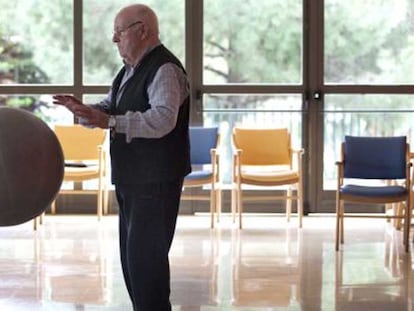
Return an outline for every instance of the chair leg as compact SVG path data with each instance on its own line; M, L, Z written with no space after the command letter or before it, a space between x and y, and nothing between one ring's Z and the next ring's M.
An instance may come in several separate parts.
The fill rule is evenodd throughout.
M409 227L411 231L411 219L413 218L414 210L413 208L410 208L410 214L411 212ZM413 236L413 244L414 242L414 234Z
M107 215L109 211L108 210L109 193L107 185L105 185L104 189L103 204L104 212L103 210L104 215Z
M234 188L235 187L233 184L231 191L231 206L232 222L234 225L235 221L235 217L237 205L236 199L237 201L236 192Z
M289 222L290 222L290 218L292 205L292 191L291 187L288 187L287 191L286 189L286 197L287 195L286 204L286 221Z
M385 204L385 214L387 214L391 211L390 210L393 212L395 212L395 209L394 204ZM389 222L391 221L391 218L386 218L386 221Z
M36 231L37 230L39 226L43 224L44 216L45 216L45 212L42 212L41 214L37 216L33 219L34 231Z
M405 207L406 204L403 202L398 202L394 208L394 216L397 216L402 217L404 214L406 208ZM394 225L396 230L401 230L402 224L402 218L395 218L394 221Z
M411 209L410 202L406 202L405 216L404 221L404 239L405 251L408 252L409 252L410 243L409 242L409 238L411 222L411 215L412 211Z
M342 200L340 203L340 232L341 244L344 244L344 203Z
M51 214L56 214L56 199L58 198L55 198L51 204Z
M214 227L214 218L216 211L216 191L214 187L213 185L213 187L210 191L210 228L213 229Z
M242 229L242 218L243 210L242 193L241 186L239 186L237 190L237 201L236 199L238 211L239 217L239 229Z
M339 249L340 230L340 205L339 198L337 198L336 203L336 225L335 242L335 250L338 251Z
M101 220L103 212L103 193L101 189L98 190L97 199L97 211L98 221Z
M303 186L299 185L297 191L297 209L299 224L299 228L302 228L303 214L303 196L302 187Z
M222 193L220 188L219 188L217 189L216 190L216 214L217 212L216 220L218 224L220 221L222 209Z

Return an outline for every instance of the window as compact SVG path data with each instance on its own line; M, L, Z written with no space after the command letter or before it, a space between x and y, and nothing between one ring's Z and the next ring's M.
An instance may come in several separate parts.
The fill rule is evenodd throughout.
M407 0L368 1L351 0L345 1L325 0L325 83L338 84L406 84L414 82L414 73L412 69L414 64L414 39L413 16L414 10L413 1Z
M84 49L83 72L83 80L85 84L90 85L97 84L106 85L110 85L114 76L118 72L122 65L116 47L112 42L113 20L118 11L125 6L131 4L131 1L125 0L89 0L83 2L83 45ZM184 62L184 0L156 1L144 1L156 10L160 24L160 35L164 44L170 49Z
M0 0L0 47L1 51L0 66L0 84L73 84L73 8L72 1L47 1L39 5L38 1L27 1L23 0L9 1Z
M234 125L288 127L292 134L294 147L304 147L305 193L305 202L311 212L334 211L332 185L336 179L335 161L339 158L339 147L344 135L407 135L413 147L413 128L414 58L414 0L350 1L326 0L266 0L259 2L232 0L145 0L158 13L162 40L183 62L191 80L191 120L193 124L216 125L220 127L224 149L222 175L226 184L231 180L230 133ZM0 1L0 105L20 107L31 111L50 124L73 122L72 116L63 109L51 104L51 95L58 93L73 94L87 103L96 103L107 93L114 76L122 66L116 47L112 42L113 18L122 6L132 3L127 0L57 0L53 1L29 0Z
M75 1L71 0L43 1L34 1L21 0L11 1L0 0L1 9L0 14L0 105L22 107L34 113L50 124L73 122L73 118L61 108L52 104L51 95L42 94L70 93L80 98L88 94L106 94L114 76L122 65L116 47L112 42L113 19L120 8L131 3L125 0L111 1L105 0ZM146 2L156 9L166 34L160 33L165 43L171 49L184 61L184 0L178 0L165 2L155 0ZM98 97L94 95L93 100L99 101ZM20 22L9 22L15 20Z
M302 0L276 0L256 2L233 0L204 0L204 20L203 77L205 84L250 83L260 83L299 84L302 80L302 65L301 61L302 49Z

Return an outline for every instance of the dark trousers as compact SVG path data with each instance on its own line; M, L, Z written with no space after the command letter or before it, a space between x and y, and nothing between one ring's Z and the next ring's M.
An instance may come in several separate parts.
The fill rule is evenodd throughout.
M171 305L169 300L170 292L170 272L168 254L173 239L181 194L183 179L170 182L135 185L116 185L116 194L119 205L119 227L121 263L126 286L132 301L134 311L171 311Z

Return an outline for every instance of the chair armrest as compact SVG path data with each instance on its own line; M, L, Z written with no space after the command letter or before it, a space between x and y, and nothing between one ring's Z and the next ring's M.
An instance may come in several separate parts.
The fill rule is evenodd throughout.
M211 150L210 148L211 164L214 165L218 165L219 157L219 153L218 149L214 148L212 148Z
M300 154L302 155L304 154L304 150L303 148L295 149L291 148L293 149L291 149L292 153L296 154Z
M343 176L343 172L344 168L343 169L344 163L343 161L336 161L335 163L337 167L337 191L339 191L339 190L343 184L344 180Z
M210 154L213 156L214 153L214 156L219 156L221 152L219 148L212 148L210 150Z
M220 153L218 149L219 148L213 148L211 149L210 150L211 160L211 164L212 172L215 177L214 178L215 183L219 182L220 172Z
M215 148L211 148L213 149L210 149L211 160L211 164L215 163L217 165L219 164L220 158L220 153L219 149Z
M297 168L297 169L301 175L302 173L302 160L304 153L304 149L302 148L297 148L295 149L291 148L290 151L291 153L293 166L291 167ZM292 158L296 155L296 159Z
M412 170L413 164L410 160L406 165L406 176L407 174L406 183L406 187L412 190L412 185L414 178L414 171ZM410 155L411 157L411 152Z
M233 164L236 168L236 166L241 166L240 160L242 152L242 149L234 149L233 156Z
M233 151L232 164L232 168L233 182L234 182L238 179L236 178L240 178L241 170L240 159L242 152L242 150L240 149L235 149Z

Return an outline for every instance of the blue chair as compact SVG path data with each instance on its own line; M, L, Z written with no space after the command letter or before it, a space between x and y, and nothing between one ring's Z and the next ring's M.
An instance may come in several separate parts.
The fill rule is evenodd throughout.
M198 127L194 126L189 128L190 140L190 144L192 171L184 180L184 188L198 187L209 186L209 196L202 193L183 193L181 198L184 200L201 200L210 201L210 208L211 228L214 228L214 215L217 214L217 220L218 222L221 210L221 190L219 184L219 155L218 148L220 139L219 134L218 127Z
M342 160L336 163L338 170L338 177L336 197L336 240L335 247L337 252L339 249L339 242L344 243L344 217L378 217L387 218L404 219L403 240L406 253L409 249L409 241L411 210L410 197L410 175L411 169L409 145L405 136L391 137L369 137L347 136L342 144ZM344 201L355 203L363 204L367 206L374 204L404 203L408 208L404 215L398 214L391 215L385 214L380 214L370 215L345 213ZM376 180L377 183L368 183Z

